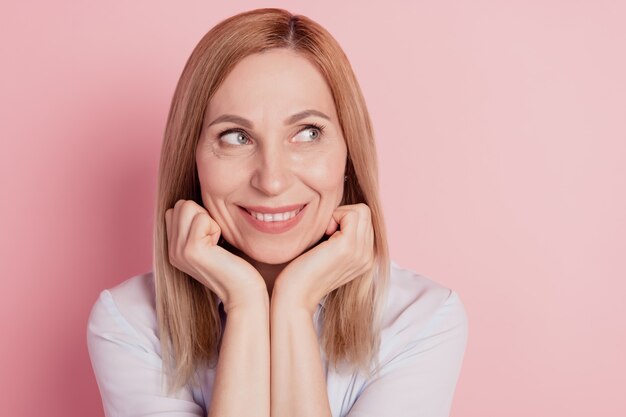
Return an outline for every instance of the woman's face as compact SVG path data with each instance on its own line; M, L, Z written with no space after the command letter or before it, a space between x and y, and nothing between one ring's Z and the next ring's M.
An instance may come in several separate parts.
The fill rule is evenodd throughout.
M256 261L268 264L280 264L290 261L317 243L324 234L333 212L342 200L347 152L330 90L324 78L308 60L287 49L272 49L245 57L232 70L208 103L200 139L195 153L203 203L211 216L220 226L224 239Z

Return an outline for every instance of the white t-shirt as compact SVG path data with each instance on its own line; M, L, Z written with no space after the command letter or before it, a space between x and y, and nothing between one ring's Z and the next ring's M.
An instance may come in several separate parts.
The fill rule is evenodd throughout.
M468 338L468 323L465 309L457 293L419 274L402 268L392 261L387 301L383 316L383 324L379 357L381 372L369 380L361 373L349 374L329 369L323 356L329 402L333 417L448 417ZM215 370L208 368L202 372L202 385L199 389L188 386L168 397L165 393L165 383L161 373L162 363L156 318L154 280L152 271L128 279L114 287L102 291L92 308L87 327L87 341L89 353L107 417L154 416L162 417L205 416L210 403ZM320 303L313 318L319 336L320 326L318 318L324 303Z

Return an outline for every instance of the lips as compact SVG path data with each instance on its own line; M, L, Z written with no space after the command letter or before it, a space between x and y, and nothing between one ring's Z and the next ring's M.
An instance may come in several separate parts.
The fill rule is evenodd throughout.
M300 209L281 213L276 213L272 214L256 212L252 210L248 212L259 221L270 222L285 221L290 219L295 216L299 213Z
M253 211L257 213L267 214L284 213L296 210L303 208L307 204L304 203L300 204L295 204L286 206L278 207L256 206L240 206L249 212Z
M247 207L239 206L241 213L252 226L261 232L274 234L283 233L291 229L297 225L302 217L307 205L305 204L297 204L288 206L278 207L251 206ZM284 216L280 213L287 213L287 219L283 219ZM259 216L262 220L256 217Z

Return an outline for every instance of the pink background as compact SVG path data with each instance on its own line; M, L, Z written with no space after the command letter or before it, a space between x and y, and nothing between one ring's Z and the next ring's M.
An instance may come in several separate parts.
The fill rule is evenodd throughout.
M615 1L330 2L171 2L149 0L96 2L5 2L0 13L1 64L0 91L1 256L0 319L2 337L0 357L0 416L103 416L100 399L87 354L85 338L86 317L99 292L150 268L152 214L158 156L168 107L178 77L191 50L206 31L223 18L251 8L273 5L312 17L326 27L345 48L364 90L377 134L383 194L393 256L397 262L458 291L467 308L470 322L470 338L451 416L626 416L626 266L626 75L626 6Z

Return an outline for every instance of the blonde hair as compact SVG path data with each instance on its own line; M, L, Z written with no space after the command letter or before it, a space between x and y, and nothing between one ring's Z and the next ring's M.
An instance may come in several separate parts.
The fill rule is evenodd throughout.
M162 355L168 378L168 393L188 383L198 385L196 370L203 365L216 366L222 328L215 294L192 277L172 266L169 262L164 214L180 199L191 199L202 205L195 155L207 104L226 76L240 60L248 55L272 48L289 48L305 57L321 71L330 87L348 152L346 167L347 180L341 205L363 203L369 205L374 233L375 264L370 271L328 294L324 302L320 344L329 363L338 370L341 363L346 364L351 371L357 369L370 373L372 363L377 358L380 340L380 320L385 300L389 269L388 246L379 195L376 150L370 119L361 90L347 58L337 42L322 26L307 17L276 8L262 8L241 13L224 20L211 29L195 47L184 68L173 97L165 131L159 167L154 229L154 269L156 292L156 306Z

